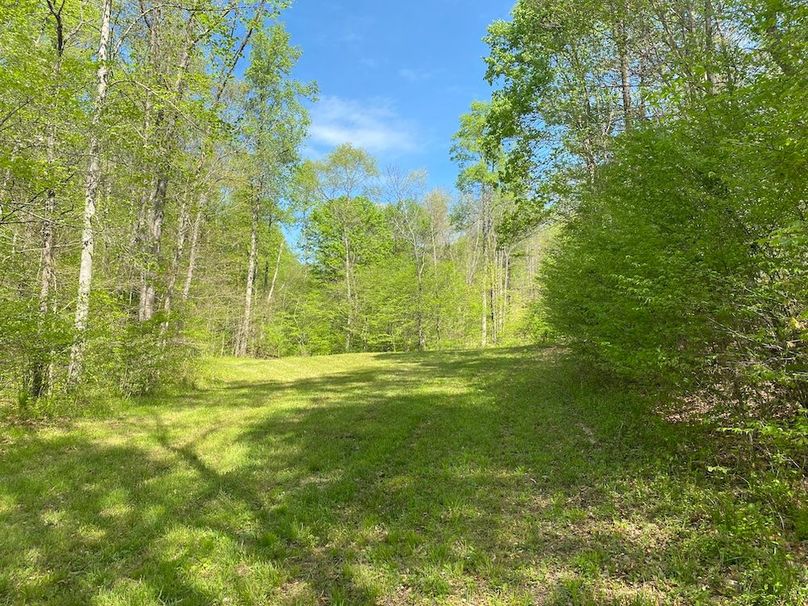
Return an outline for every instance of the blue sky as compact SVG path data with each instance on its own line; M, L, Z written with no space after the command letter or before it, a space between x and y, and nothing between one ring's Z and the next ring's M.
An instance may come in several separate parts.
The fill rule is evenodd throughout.
M302 48L303 54L295 75L302 80L316 80L320 90L320 100L311 110L312 123L306 152L309 157L324 155L337 144L349 142L366 149L378 159L381 169L392 164L406 170L427 169L430 187L453 189L457 170L449 157L450 140L457 127L459 116L467 110L472 100L489 98L489 89L484 79L486 47L482 41L487 25L495 19L508 17L514 0L415 0L392 2L388 0L297 0L282 16L296 45Z

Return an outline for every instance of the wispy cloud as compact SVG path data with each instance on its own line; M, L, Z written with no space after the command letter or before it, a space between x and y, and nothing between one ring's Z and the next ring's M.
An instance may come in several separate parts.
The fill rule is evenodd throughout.
M404 153L417 151L418 147L415 139L414 128L399 116L387 101L364 102L333 96L324 96L313 109L310 133L313 144L332 146L349 143L375 153L384 152Z
M337 41L346 44L356 44L362 42L364 39L364 35L357 31L348 29L350 30L343 31L337 38Z
M398 70L398 75L402 78L412 83L425 81L430 79L434 76L434 72L430 70L405 67Z
M379 60L373 57L363 57L359 59L359 63L364 67L371 69L377 69L381 64Z

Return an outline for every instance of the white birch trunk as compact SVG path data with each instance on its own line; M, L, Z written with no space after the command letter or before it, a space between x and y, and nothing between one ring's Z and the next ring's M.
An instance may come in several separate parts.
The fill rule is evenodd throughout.
M501 320L501 332L504 333L505 329L505 324L509 308L510 271L510 251L504 251L504 266L503 289L502 297Z
M252 305L255 282L257 263L258 235L258 204L256 200L254 207L253 206L250 250L248 262L247 284L245 291L245 301L244 314L241 328L238 335L234 352L237 357L242 357L246 356L251 332L251 323Z
M166 315L166 325L170 314L174 291L179 276L180 264L183 254L190 220L189 213L187 195L186 194L181 205L177 229L176 243L169 270L169 274L166 289L165 297L163 301L163 310Z
M267 306L271 306L273 299L280 265L284 246L284 241L282 238L279 246L278 253L272 279L270 288L267 297Z
M94 244L94 219L101 173L99 127L101 115L108 91L108 55L111 32L111 18L112 0L104 0L102 8L102 17L98 53L97 88L92 120L89 149L89 163L86 176L85 195L85 204L83 216L82 245L75 319L74 324L76 335L72 349L68 373L68 384L76 384L81 378L85 346L85 334L89 312L89 303L92 280Z
M346 291L348 309L346 337L346 352L350 352L352 344L353 316L353 295L352 291L350 254L349 241L347 236L343 236L343 241L345 248L345 269Z
M204 206L206 202L206 196L204 193L200 200L196 215L194 221L191 238L188 266L182 296L182 301L185 302L189 299L196 263L198 252L198 244L200 233Z
M157 270L156 266L159 261L162 241L162 232L165 210L165 200L168 183L168 177L162 174L157 178L157 184L150 201L151 210L149 214L148 229L150 248L148 262L152 265L147 267L142 280L139 310L139 319L142 323L153 318L156 295L155 284Z

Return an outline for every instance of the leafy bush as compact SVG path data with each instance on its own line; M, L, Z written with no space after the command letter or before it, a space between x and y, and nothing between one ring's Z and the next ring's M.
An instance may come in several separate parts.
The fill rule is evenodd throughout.
M793 416L808 398L808 234L804 173L806 168L805 140L793 139L806 114L789 104L796 103L788 82L762 82L740 93L718 95L673 121L643 127L618 139L612 160L603 167L574 217L564 229L544 270L544 306L551 325L602 364L629 378L682 387L710 387L724 404L743 405L744 411L765 416Z

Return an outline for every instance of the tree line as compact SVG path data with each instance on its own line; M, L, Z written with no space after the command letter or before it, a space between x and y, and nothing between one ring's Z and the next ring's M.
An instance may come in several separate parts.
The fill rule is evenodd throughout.
M518 200L512 226L556 224L557 233L541 273L540 316L558 338L605 369L629 379L700 394L699 402L768 417L798 415L808 400L808 239L806 176L808 6L793 0L633 0L593 1L519 0L510 21L495 22L489 29L488 79L495 87L480 143L485 157L497 168L493 186Z
M514 197L494 187L494 171L480 148L487 106L476 107L463 120L452 150L462 173L460 194L427 190L425 174L383 168L366 152L346 144L319 161L300 156L308 125L307 104L317 98L316 84L297 81L292 73L300 53L279 19L287 3L281 0L197 0L177 2L162 0L3 0L0 31L0 191L0 393L24 407L45 407L73 393L75 402L95 393L141 394L189 375L201 355L272 356L429 349L514 343L542 330L530 302L535 298L538 262L547 238L532 231L506 233L501 227L515 208Z
M688 390L715 401L774 415L793 415L807 399L808 229L806 225L806 10L797 0L710 0L518 1L509 21L494 22L487 33L490 100L474 102L461 120L450 151L459 171L457 193L428 189L426 175L382 167L365 151L345 144L318 161L300 155L316 84L296 81L292 73L300 54L279 19L286 2L123 0L93 2L26 0L2 3L0 130L0 367L4 395L25 404L60 394L108 389L140 394L184 375L200 355L273 356L485 346L553 338L622 378Z
M115 385L128 392L148 389L175 371L187 348L188 304L198 286L205 234L217 214L248 210L254 226L282 198L306 130L305 100L316 95L316 86L295 81L290 74L300 53L277 19L286 2L203 0L198 2L45 0L3 3L0 86L5 90L0 105L0 252L4 269L0 289L3 383L24 402L80 386L97 387Z
M262 309L263 316L248 348L250 354L265 356L338 353L362 351L408 351L520 343L537 330L530 303L535 299L535 283L543 242L541 234L510 241L494 242L493 221L504 213L508 204L469 190L458 197L439 189L428 190L425 172L405 173L393 166L382 170L369 154L349 145L342 145L322 160L303 162L294 178L292 201L300 230L298 255L286 252L279 282L269 269L275 249L267 249L262 290L265 300L276 299ZM238 314L215 314L221 324L223 351L227 351L227 322L234 322ZM278 257L287 244L281 235L277 236ZM457 147L464 144L459 134Z

